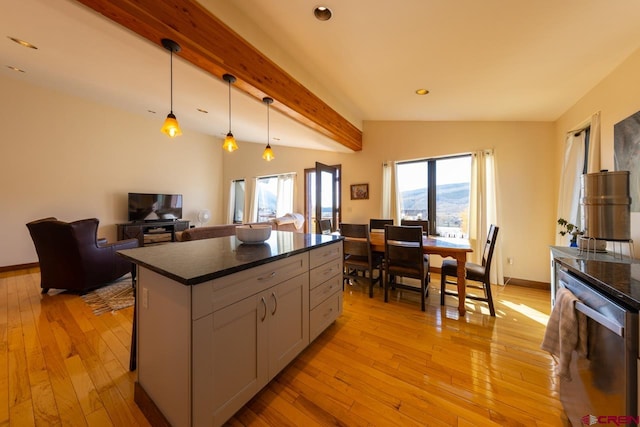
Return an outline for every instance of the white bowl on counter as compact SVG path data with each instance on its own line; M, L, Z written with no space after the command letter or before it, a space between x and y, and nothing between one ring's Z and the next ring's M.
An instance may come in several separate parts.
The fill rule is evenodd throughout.
M258 244L263 243L268 240L271 234L272 228L270 224L254 224L250 225L240 225L236 227L236 238L242 242L246 244Z

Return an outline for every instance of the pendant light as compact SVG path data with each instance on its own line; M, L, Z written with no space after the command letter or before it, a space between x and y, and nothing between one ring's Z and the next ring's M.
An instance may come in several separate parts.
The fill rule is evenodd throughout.
M170 51L170 66L171 102L171 109L160 131L172 138L182 135L182 133L175 115L173 113L173 75L172 58L174 52L179 52L181 49L180 45L171 39L162 39L161 42L164 48Z
M263 101L267 106L267 145L263 153L262 158L267 161L272 161L275 157L273 151L270 146L269 127L269 108L270 104L275 100L269 97L263 97Z
M229 93L229 103L228 101L229 109L229 130L226 136L223 144L223 148L229 152L235 151L238 147L235 139L231 131L231 84L235 83L236 79L234 75L228 74L224 74L222 79L228 83Z

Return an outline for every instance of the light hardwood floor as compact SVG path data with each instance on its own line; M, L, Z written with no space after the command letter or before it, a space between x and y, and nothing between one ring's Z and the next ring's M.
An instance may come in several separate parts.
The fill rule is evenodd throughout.
M344 314L261 392L229 421L229 425L276 426L309 426L316 425L373 426L455 425L460 426L499 425L526 426L567 425L558 396L557 385L552 376L553 361L539 346L550 309L548 291L511 286L494 288L497 317L491 318L481 302L469 304L465 318L459 318L454 297L447 297L447 307L439 307L438 274L433 274L427 312L420 312L417 294L406 293L398 300L394 292L388 304L383 303L381 290L377 286L374 299L369 299L364 285L348 286L344 293ZM132 308L95 316L78 296L64 293L40 295L38 270L33 269L0 274L0 426L61 425L128 426L149 425L133 401L135 374L128 371Z

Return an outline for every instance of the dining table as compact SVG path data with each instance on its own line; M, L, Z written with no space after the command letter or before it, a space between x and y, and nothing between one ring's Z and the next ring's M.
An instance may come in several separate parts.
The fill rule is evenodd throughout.
M466 284L465 278L466 274L465 266L468 253L473 251L470 243L468 239L458 238L448 238L437 236L431 236L425 235L423 238L423 252L426 254L433 254L438 255L444 258L449 257L454 258L457 263L457 274L458 310L460 315L464 315L466 311L465 306ZM385 241L384 230L372 230L370 233L370 242L373 251L385 253Z

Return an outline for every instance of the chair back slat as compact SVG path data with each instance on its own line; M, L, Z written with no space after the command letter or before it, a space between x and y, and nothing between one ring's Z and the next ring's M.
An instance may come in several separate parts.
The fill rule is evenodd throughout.
M394 223L393 219L370 219L369 225L369 229L372 230L383 230L385 229L385 225L393 225Z
M423 229L423 234L427 234L426 235L430 234L429 225L429 221L427 220L408 220L402 219L401 221L401 225L404 226L421 226Z
M349 255L354 256L362 256L371 258L371 248L369 231L366 224L344 224L340 224L340 233L345 238L344 241L343 252L345 256Z
M385 258L391 267L398 265L405 267L415 267L417 272L423 271L422 226L393 226L387 225L385 228Z
M482 260L482 264L486 270L486 275L488 276L495 247L498 232L499 228L493 224L491 224L488 234L486 242L484 246Z
M321 234L331 234L332 230L331 220L329 219L322 219L318 221L319 231L320 229Z

